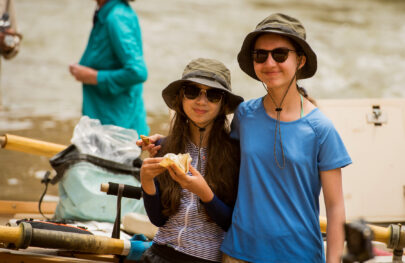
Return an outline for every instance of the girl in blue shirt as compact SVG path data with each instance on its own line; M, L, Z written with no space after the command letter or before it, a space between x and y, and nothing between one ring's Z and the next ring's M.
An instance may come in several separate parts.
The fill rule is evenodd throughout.
M321 263L325 261L322 237L319 224L319 196L322 186L324 197L328 224L327 229L327 244L326 263L340 262L344 241L343 225L345 220L345 213L342 190L341 168L352 162L338 133L329 119L319 111L314 102L297 84L297 80L311 77L315 74L317 67L316 55L305 39L306 35L304 27L297 19L283 14L273 14L258 24L255 30L247 35L238 56L238 61L242 70L253 78L261 82L266 90L266 96L240 104L233 117L231 137L240 140L241 160L238 194L233 213L232 222L221 247L225 255L223 262L262 262Z

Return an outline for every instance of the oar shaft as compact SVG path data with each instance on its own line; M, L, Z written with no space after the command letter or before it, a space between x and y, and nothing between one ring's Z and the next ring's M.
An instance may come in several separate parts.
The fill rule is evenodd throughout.
M47 142L28 138L9 134L4 134L6 135L0 136L0 143L1 147L5 149L39 155L51 157L58 153L67 147L64 145Z
M373 240L380 242L382 242L388 245L390 241L391 235L391 230L390 228L386 228L373 225L368 225L372 230L374 234L374 236Z
M90 235L66 232L32 228L28 223L22 223L16 227L10 227L0 226L0 242L14 244L16 248L25 248L29 246L45 248L66 249L78 252L101 254L128 255L131 246L130 241L126 241L102 236Z
M382 242L388 245L390 241L391 235L391 230L388 226L388 228L367 224L372 230L374 232L374 236L373 240L377 241ZM322 217L320 217L320 224L321 232L326 233L327 226L327 222L326 218Z
M91 253L102 254L127 255L124 248L125 247L124 240L117 239L101 236L89 235L74 233L55 231L40 229L33 229L33 233L32 238L30 245L35 247L52 248L66 249L74 251Z

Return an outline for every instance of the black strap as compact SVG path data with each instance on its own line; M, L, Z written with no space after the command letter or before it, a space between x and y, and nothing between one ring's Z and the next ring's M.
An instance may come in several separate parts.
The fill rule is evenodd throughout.
M41 205L44 197L47 191L48 187L48 185L51 180L49 177L50 175L50 171L46 171L46 172L43 179L40 182L45 184L45 189L41 196L38 204L38 208L40 213L45 219L49 220L51 219L44 215L41 209Z
M116 218L114 223L112 235L112 236L110 237L119 239L120 237L120 232L121 214L121 201L124 188L124 184L120 184L118 185L117 204L117 211Z
M280 169L284 169L286 161L285 158L283 147L281 131L280 115L282 110L282 105L285 98L293 82L297 75L299 67L301 63L301 58L300 58L294 75L289 84L278 106L277 104L271 93L271 92L264 83L265 82L261 82L267 92L269 96L276 108L275 107L276 115L277 117L275 126L274 155L275 161L277 165ZM276 148L277 142L277 132L279 133L280 141L280 145L282 157L282 166L278 161Z

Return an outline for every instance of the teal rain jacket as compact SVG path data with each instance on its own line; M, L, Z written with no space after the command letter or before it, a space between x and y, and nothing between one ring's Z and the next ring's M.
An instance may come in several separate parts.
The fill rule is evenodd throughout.
M125 1L117 0L109 0L99 11L95 16L96 20L92 29L87 46L79 64L85 66L98 70L97 80L99 84L95 85L83 84L83 97L82 114L101 121L102 124L111 124L127 128L135 129L139 135L149 135L149 129L146 120L146 112L142 96L143 90L143 83L147 78L147 70L143 55L141 32L137 16L130 6Z

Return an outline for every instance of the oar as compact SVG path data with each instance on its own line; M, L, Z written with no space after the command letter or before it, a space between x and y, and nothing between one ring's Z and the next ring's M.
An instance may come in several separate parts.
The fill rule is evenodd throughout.
M58 153L66 148L67 146L28 138L9 134L4 134L6 135L0 136L0 146L5 149L40 155L51 157ZM399 234L396 225L391 225L386 228L373 225L369 225L374 233L374 240L377 241L382 242L388 245L391 243L397 243L397 246L405 247L405 231L399 229ZM322 232L326 232L327 223L325 217L320 217L320 227ZM401 241L396 240L397 238Z
M51 157L65 149L68 146L43 141L14 135L8 134L0 136L0 146L5 149L27 153L44 156Z
M405 231L400 229L396 229L399 227L396 225L391 225L387 227L382 227L369 224L366 225L370 227L374 234L374 236L373 240L376 241L384 243L389 246L390 246L390 244L399 248L400 247L404 248L405 244ZM326 218L322 217L320 217L320 224L321 232L326 233L327 223L327 222Z
M89 235L49 230L32 228L30 224L23 222L19 226L15 227L0 226L0 243L11 243L17 248L26 248L30 246L46 248L57 248L66 249L79 252L83 252L101 254L128 255L131 245L130 241L126 241L119 239L110 238L102 236ZM405 232L399 228L395 229L394 224L387 227L381 227L368 224L375 234L373 240L385 243L390 247L396 249L402 249L404 246ZM322 232L326 232L326 218L320 217L320 224Z
M22 248L26 248L30 246L35 247L61 249L65 249L77 252L82 252L98 254L128 255L131 247L130 241L106 237L102 236L90 235L41 229L32 228L30 224L23 222L19 226L15 227L0 226L0 242L5 243L13 244L17 249Z

